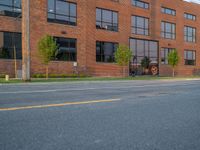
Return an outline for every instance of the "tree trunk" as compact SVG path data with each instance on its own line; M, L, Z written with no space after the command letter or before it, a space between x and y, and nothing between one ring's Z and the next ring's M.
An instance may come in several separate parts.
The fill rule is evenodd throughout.
M48 79L49 69L47 64L46 67L46 79Z
M173 66L173 77L175 77L175 70Z
M123 77L126 77L126 69L124 65L123 68Z

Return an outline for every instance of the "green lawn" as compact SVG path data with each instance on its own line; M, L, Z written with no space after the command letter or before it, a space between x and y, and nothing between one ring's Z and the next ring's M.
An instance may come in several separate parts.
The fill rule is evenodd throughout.
M43 78L32 78L31 83L40 82L61 82L78 81L113 81L120 80L118 81L123 80L162 80L169 79L167 80L182 79L190 79L199 78L200 80L200 77L178 77L174 78L170 77L162 77L146 76L137 76L135 77L128 77L124 78L118 77L91 77L75 78L50 78L47 80ZM5 81L5 79L4 78L0 78L0 83L23 83L23 81L19 79L10 79L10 81Z

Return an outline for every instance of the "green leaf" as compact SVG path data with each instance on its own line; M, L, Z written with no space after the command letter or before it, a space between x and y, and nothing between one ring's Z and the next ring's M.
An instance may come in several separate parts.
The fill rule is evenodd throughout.
M179 61L179 58L178 53L176 49L172 50L168 55L168 60L169 66L170 64L173 68L178 65Z
M56 42L52 36L44 35L46 36L42 37L38 43L38 47L39 55L42 61L45 65L49 65L48 64L51 60L51 58L55 56L55 53L58 47L57 46Z
M119 45L119 47L118 47L116 52L115 53L115 60L118 65L123 66L127 66L129 63L132 56L132 52L131 51L127 46L123 45Z

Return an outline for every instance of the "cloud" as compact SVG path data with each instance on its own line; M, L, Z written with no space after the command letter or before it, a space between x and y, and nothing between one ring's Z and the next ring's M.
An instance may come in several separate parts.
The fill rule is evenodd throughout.
M192 2L200 4L200 0L186 0L184 1L191 2Z

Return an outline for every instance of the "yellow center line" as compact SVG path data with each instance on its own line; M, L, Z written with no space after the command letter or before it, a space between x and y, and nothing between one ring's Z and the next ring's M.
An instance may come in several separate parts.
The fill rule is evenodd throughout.
M119 101L122 99L108 99L104 100L98 100L84 101L74 102L70 102L55 104L40 105L30 106L16 107L4 108L0 108L0 111L9 111L22 110L29 109L42 108L55 107L59 107L71 105L79 105L88 104L99 103L103 103L112 102Z

